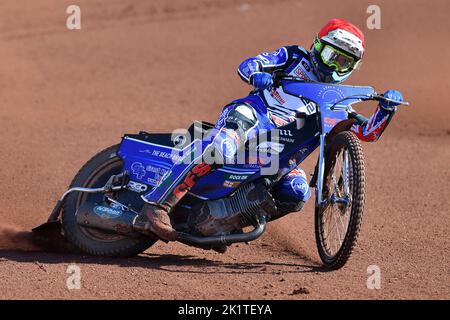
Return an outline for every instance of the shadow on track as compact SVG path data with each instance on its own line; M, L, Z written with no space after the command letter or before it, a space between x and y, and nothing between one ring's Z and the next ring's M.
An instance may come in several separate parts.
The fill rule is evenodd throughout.
M86 256L74 254L66 254L51 253L39 251L32 252L4 251L0 251L0 264L3 261L11 261L23 263L64 264L74 263L83 264L110 265L114 265L125 268L130 267L140 267L176 273L188 273L205 274L213 272L219 274L248 274L252 273L261 274L276 274L278 269L282 267L284 273L309 273L325 272L329 271L321 266L308 263L295 263L277 262L275 257L274 261L254 262L226 262L197 257L190 255L158 254L144 253L138 256L130 258L109 258ZM183 269L186 267L198 267L198 269Z

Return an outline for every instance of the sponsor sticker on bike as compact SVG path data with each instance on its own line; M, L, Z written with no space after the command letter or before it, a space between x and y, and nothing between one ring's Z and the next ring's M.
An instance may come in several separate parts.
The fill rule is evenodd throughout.
M282 144L275 142L270 142L264 141L257 146L257 151L261 153L265 153L278 154L282 152L285 146Z
M120 217L122 215L122 211L108 207L102 206L95 206L93 210L94 210L95 214L96 214L102 218L107 219L112 219Z
M250 176L248 175L231 174L225 174L224 176L227 180L234 181L244 181Z
M231 188L236 188L242 183L239 181L233 181L225 180L223 184L224 187Z

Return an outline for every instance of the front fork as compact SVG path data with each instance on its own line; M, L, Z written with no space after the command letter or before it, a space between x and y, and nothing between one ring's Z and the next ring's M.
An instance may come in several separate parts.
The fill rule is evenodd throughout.
M324 174L325 164L325 148L326 134L322 133L320 136L319 157L318 165L316 189L316 200L317 198L316 206L326 206L330 203L339 203L343 204L347 206L350 202L350 191L348 175L349 168L348 163L348 151L346 150L343 151L343 169L342 175L344 187L344 195L337 194L339 196L332 195L330 199L323 199Z
M320 207L323 203L322 194L323 196L323 184L325 161L325 136L327 135L323 132L320 136L319 154L318 169L317 183L316 194L317 203L315 204Z

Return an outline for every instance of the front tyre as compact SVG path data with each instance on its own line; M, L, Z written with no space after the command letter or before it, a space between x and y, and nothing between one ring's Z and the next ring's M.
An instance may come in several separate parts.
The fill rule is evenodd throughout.
M83 252L92 255L110 257L127 257L134 256L144 251L156 242L154 239L138 234L131 236L122 235L111 232L85 227L78 225L75 214L78 208L86 201L100 203L104 202L104 195L100 193L91 194L79 192L73 192L67 196L64 203L62 215L62 225L66 236L70 242ZM69 188L78 187L92 188L103 187L111 176L121 173L123 168L123 161L117 156L118 145L115 145L100 152L92 158L82 167L73 180ZM128 201L137 204L133 209L139 210L142 205L142 201L137 194L131 191L125 190L108 195L118 201Z
M315 216L315 236L320 257L323 263L327 268L336 269L343 267L351 255L356 244L360 229L364 207L365 185L365 172L362 147L357 137L349 131L338 133L328 146L325 158L325 163L323 193L323 206L316 203Z

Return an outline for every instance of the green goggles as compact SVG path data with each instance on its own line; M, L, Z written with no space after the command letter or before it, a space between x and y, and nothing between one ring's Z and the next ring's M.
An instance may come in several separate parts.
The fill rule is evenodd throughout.
M316 39L314 46L317 51L318 52L322 62L327 66L335 70L340 73L346 73L357 68L358 68L361 60L346 53L328 44L320 42L320 40Z

